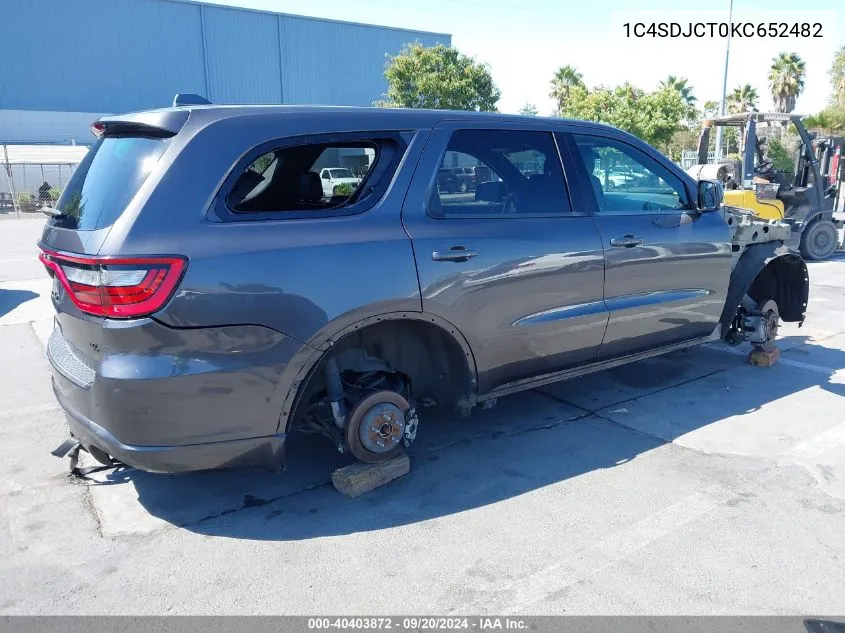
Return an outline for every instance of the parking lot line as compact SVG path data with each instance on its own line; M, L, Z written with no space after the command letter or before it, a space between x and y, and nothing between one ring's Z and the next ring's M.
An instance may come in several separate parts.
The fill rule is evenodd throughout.
M842 372L843 368L831 368L805 362L786 358L782 354L777 363L784 365L816 372L829 376ZM739 356L747 357L749 352L745 347L731 347L723 345L714 345L707 348Z
M497 592L506 590L515 597L504 603L495 597L495 612L507 615L519 613L572 586L614 565L707 513L735 497L738 493L720 485L716 485L688 496L600 540L594 545L566 563L556 563L524 578L498 587ZM461 612L472 613L490 606L487 600L468 606Z
M797 458L811 459L829 451L836 449L845 444L845 422L816 435L805 441L795 445L780 454L782 455Z

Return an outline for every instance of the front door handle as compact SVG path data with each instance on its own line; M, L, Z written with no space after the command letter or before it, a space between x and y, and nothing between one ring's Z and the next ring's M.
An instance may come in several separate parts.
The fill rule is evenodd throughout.
M453 246L448 250L437 250L432 252L432 261L440 261L465 262L478 255L477 251L467 249L465 246Z
M624 237L610 238L610 245L614 247L625 247L629 248L641 245L643 242L643 240L635 236L631 235L625 235Z

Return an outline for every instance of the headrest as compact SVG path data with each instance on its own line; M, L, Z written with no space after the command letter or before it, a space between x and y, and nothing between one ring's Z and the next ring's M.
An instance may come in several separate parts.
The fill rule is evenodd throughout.
M299 191L300 199L306 202L319 202L323 197L323 193L322 182L318 173L309 171L300 176L299 187Z

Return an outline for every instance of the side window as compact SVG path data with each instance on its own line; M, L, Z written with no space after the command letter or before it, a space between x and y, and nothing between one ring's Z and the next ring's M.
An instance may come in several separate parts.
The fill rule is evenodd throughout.
M226 198L228 208L235 213L322 212L353 208L360 210L375 203L383 193L394 173L404 147L404 142L398 135L393 138L363 138L359 140L320 142L283 146L260 155L243 171Z
M601 212L625 214L647 212L657 212L691 208L683 182L667 168L638 149L613 139L575 134L573 138L578 156L582 162L592 183L598 207Z
M504 218L518 216L532 216L570 213L571 209L556 145L551 133L533 131L467 129L453 132L437 176L437 187L433 189L428 207L429 216L443 218L460 217L467 218Z

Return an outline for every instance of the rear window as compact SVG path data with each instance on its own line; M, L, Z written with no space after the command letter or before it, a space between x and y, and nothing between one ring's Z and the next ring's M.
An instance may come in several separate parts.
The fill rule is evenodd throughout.
M59 227L80 230L95 230L112 225L125 209L170 143L171 138L124 137L105 137L98 140L75 171L57 203L57 209L63 213L55 222Z
M376 203L385 191L394 173L405 147L405 140L398 134L372 136L368 133L333 135L331 140L320 141L320 137L312 137L316 141L277 147L263 153L251 162L234 183L226 198L226 205L229 211L238 214L282 214L287 217L312 216L322 214L353 213L362 211Z

